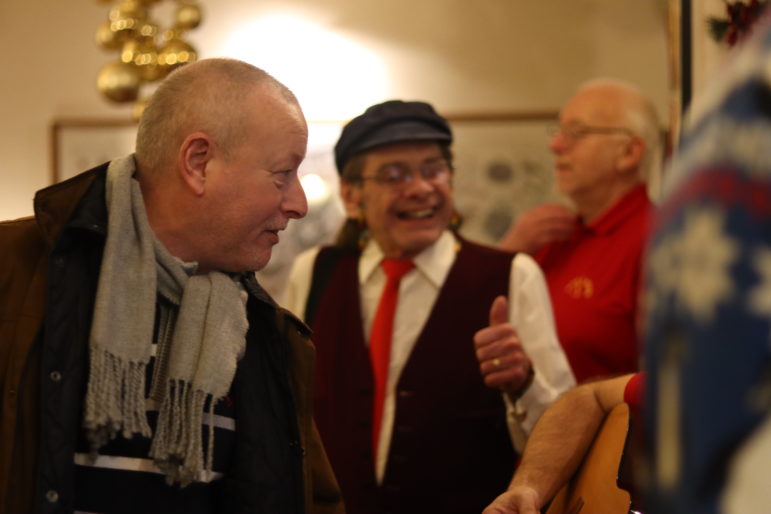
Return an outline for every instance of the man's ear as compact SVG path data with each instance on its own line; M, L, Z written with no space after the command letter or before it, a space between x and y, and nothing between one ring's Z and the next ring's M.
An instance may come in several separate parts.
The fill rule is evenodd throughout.
M179 165L178 170L183 180L194 193L199 196L204 193L207 176L207 167L214 155L214 143L208 135L202 132L197 132L187 136L180 147L178 158Z
M647 148L646 142L643 138L635 136L631 138L618 158L618 169L623 172L636 171L638 170L644 155Z
M362 197L360 184L356 183L341 181L340 184L340 194L348 219L358 219L361 215L361 209Z

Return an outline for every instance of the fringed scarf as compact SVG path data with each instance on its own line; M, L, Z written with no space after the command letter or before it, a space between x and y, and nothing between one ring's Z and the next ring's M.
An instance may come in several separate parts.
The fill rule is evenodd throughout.
M194 274L196 266L183 263L168 252L157 239L149 226L139 185L133 178L135 167L133 155L110 162L107 174L106 200L109 213L107 238L100 273L90 337L90 369L83 421L93 453L120 432L126 439L138 434L152 438L150 456L165 475L168 483L178 482L184 486L211 470L214 443L213 406L227 394L235 374L238 359L243 355L248 324L246 316L246 291L233 277L220 272ZM150 395L160 403L157 426L153 435L146 420L146 368L151 356L156 299L158 292L180 307L171 337L159 341ZM202 444L202 423L205 408L209 418L209 441L205 462Z

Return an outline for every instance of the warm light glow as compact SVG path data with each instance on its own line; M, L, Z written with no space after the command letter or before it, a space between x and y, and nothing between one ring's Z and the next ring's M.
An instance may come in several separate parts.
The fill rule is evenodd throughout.
M241 28L234 30L220 54L249 62L266 70L290 88L298 98L308 120L345 120L360 114L367 106L385 100L385 92L389 90L388 79L383 62L373 52L346 38L295 16L281 14L264 17L248 23Z
M330 187L322 177L315 173L308 173L301 177L301 183L306 195L307 200L310 204L321 203L328 199L330 195Z

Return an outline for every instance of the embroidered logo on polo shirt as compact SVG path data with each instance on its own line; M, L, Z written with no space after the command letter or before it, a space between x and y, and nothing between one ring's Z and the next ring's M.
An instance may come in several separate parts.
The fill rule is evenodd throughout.
M588 299L592 297L594 292L594 286L592 281L590 278L583 276L579 276L570 280L566 285L564 289L565 293L572 298L577 299Z

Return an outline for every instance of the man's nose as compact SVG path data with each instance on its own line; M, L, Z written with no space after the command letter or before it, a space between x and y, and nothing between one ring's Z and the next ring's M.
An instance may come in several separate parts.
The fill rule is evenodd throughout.
M554 153L562 152L568 148L567 141L565 137L561 131L556 131L550 138L548 145L549 149Z
M282 204L282 208L288 217L296 219L302 218L307 215L308 207L307 199L299 178L295 178L288 189Z

